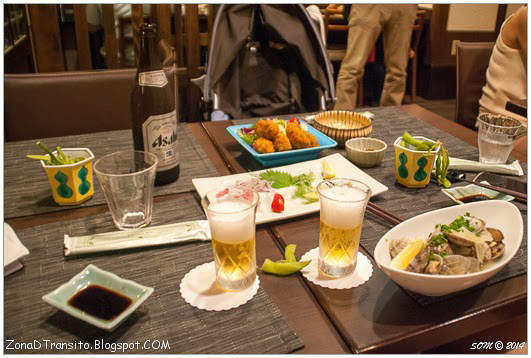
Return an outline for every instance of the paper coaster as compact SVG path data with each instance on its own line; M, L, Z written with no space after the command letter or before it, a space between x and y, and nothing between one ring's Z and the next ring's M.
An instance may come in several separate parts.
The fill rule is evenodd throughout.
M200 309L211 311L220 311L235 308L247 302L257 293L259 286L259 280L258 275L252 286L240 291L225 291L219 287L216 282L215 267L214 261L197 266L187 273L182 280L180 284L180 293L184 300L191 305Z
M356 268L354 272L344 277L338 278L333 278L322 275L318 269L319 247L307 251L301 258L300 261L306 261L311 260L310 264L301 270L304 277L315 284L324 287L334 289L346 289L359 286L366 282L372 276L373 268L372 264L366 256L358 251Z

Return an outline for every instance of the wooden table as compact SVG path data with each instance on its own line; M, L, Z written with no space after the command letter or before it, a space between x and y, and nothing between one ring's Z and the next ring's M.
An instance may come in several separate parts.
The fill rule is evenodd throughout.
M521 275L459 298L459 308L448 313L448 307L438 307L422 308L384 275L373 262L374 270L372 278L359 289L347 290L332 290L322 288L306 281L299 274L283 278L260 274L261 285L278 306L282 314L304 342L305 347L296 353L318 353L383 352L392 353L425 351L463 338L491 328L495 329L509 322L521 321L526 314L527 292L527 275ZM257 262L261 263L266 258L278 259L283 252L283 248L288 242L297 244L297 253L302 253L313 247L318 240L318 214L314 214L273 224L259 226L257 230ZM246 159L232 157L228 151L238 145L225 129L231 122L189 123L190 129L221 175L247 171L243 164ZM15 230L51 222L88 216L107 211L106 205L91 207L7 220ZM418 119L442 129L471 144L476 145L475 132L438 116L416 105L409 105L402 108ZM171 199L183 194L175 194L156 198L154 203ZM526 153L515 151L512 156L526 161ZM518 337L506 337L513 341ZM370 258L371 253L363 252Z
M528 275L522 275L460 297L456 300L451 301L452 309L435 304L423 309L407 295L374 265L375 269L372 277L361 289L343 290L332 290L323 288L306 281L305 283L326 313L344 341L352 352L365 353L392 353L420 352L440 346L500 325L508 321L521 319L526 313L527 291L526 284ZM231 121L202 123L203 128L207 133L213 145L209 152L213 161L217 163L221 160L232 173L246 172L252 159L244 154L235 157L234 153L239 152L238 145L226 130ZM319 219L316 214L304 217L272 224L268 228L281 248L290 243L296 244L298 252L302 253L314 247L318 241ZM402 108L418 119L449 133L471 145L477 146L477 133L415 105L407 105ZM305 343L316 338L313 334L307 338L302 334L303 330L308 330L310 320L303 320L300 327L298 322L293 322L293 326L297 332L301 332L301 336ZM526 152L517 147L512 154L518 159L526 161ZM279 293L268 290L273 298ZM362 250L369 258L372 253ZM211 147L209 143L204 143L205 147ZM214 150L220 155L216 159Z

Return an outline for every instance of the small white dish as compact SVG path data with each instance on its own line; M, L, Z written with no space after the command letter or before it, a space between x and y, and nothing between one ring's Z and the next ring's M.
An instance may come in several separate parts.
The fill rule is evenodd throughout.
M374 253L374 257L377 264L384 272L388 276L399 285L411 291L429 296L440 296L460 291L476 285L486 280L496 274L514 257L521 245L524 231L523 220L520 212L514 204L506 201L492 200L453 206L428 212L417 216L405 221L388 231L377 243ZM391 259L389 251L389 242L394 239L408 237L427 237L437 224L452 222L458 216L468 213L485 221L487 226L499 229L504 234L505 251L503 255L482 271L461 275L433 275L417 273L401 270L391 267Z
M113 330L131 314L153 293L154 289L150 287L143 286L133 281L124 279L110 272L100 269L94 265L89 264L86 268L70 280L53 291L43 296L42 299L49 304L77 318L109 332ZM69 304L68 300L90 285L96 285L115 292L130 299L132 301L125 310L111 320L106 320L90 314Z
M442 192L455 202L459 204L466 204L461 199L467 198L480 195L487 198L480 200L499 200L510 201L515 200L513 196L498 192L493 190L478 186L474 184L470 184L465 186L458 186L446 189L441 189ZM486 184L490 184L486 181L482 181L479 183Z

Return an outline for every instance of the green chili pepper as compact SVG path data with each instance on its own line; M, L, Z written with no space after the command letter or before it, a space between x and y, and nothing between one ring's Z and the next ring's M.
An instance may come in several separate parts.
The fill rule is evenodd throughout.
M442 167L440 175L441 184L446 188L450 187L451 183L447 178L448 169L449 165L449 157L448 152L445 148L441 148L442 150L442 157L443 155L442 163Z
M290 244L286 246L285 251L285 260L291 262L296 262L295 252L296 246L295 244Z
M261 270L265 272L282 276L286 276L294 273L300 270L306 266L311 262L309 261L302 261L302 262L282 260L280 261L274 262L267 258L262 265Z

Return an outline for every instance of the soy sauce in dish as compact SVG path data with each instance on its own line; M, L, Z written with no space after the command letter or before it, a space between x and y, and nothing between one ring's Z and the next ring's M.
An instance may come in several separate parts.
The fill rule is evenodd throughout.
M464 203L476 202L477 201L490 200L491 198L484 194L475 194L471 195L456 199Z
M93 316L106 320L111 320L123 312L132 302L130 298L104 287L97 285L90 285L85 288L73 296L68 300L68 304L81 310Z

